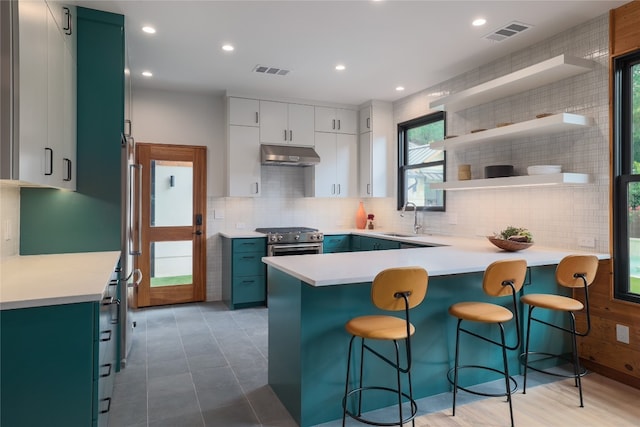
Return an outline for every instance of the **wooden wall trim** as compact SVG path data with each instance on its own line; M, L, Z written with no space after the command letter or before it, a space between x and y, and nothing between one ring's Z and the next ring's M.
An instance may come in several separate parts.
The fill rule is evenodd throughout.
M610 11L610 55L614 57L636 50L640 49L640 16L640 1L636 0L631 2Z

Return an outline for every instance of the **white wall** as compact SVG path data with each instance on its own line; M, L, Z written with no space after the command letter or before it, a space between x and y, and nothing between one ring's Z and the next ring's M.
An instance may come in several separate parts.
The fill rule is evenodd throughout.
M207 146L207 169L208 173L207 186L207 195L212 196L222 196L224 191L225 127L225 106L223 97L205 93L167 91L142 88L133 88L132 112L133 134L137 142L143 142L165 144L190 145Z

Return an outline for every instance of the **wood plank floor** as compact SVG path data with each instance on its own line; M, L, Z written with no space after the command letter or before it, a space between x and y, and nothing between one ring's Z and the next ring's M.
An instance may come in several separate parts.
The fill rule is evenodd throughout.
M573 385L573 380L569 379L529 388L526 395L519 390L513 395L514 419L516 427L552 427L556 426L569 427L575 426L584 427L632 427L640 426L640 390L627 386L594 373L590 373L583 378L584 408L580 408L577 390ZM416 418L416 427L498 427L510 425L508 405L503 398L489 398L457 407L455 418L450 408L445 410Z

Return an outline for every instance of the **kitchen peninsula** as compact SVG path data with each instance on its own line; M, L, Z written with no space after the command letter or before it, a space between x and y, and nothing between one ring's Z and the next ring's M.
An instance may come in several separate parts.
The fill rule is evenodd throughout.
M423 303L411 311L411 320L417 329L412 343L413 363L412 372L414 395L419 398L450 391L446 373L453 365L455 337L455 320L446 313L451 304L465 300L488 301L482 290L481 284L483 271L491 262L501 259L524 258L529 266L524 292L534 288L536 292L558 292L554 279L555 267L564 256L576 252L535 246L525 251L512 253L501 251L485 240L435 236L421 236L396 240L427 245L432 247L378 251L262 258L268 269L269 321L269 384L300 426L309 426L340 418L342 413L341 404L344 387L349 336L344 329L344 324L352 317L378 312L370 301L370 284L377 273L385 268L408 266L422 266L429 274L428 292ZM562 354L570 348L561 336L549 335L533 338L531 347ZM491 366L501 363L495 349L477 345L473 357L482 364ZM365 369L379 381L392 383L395 376L376 361L370 359ZM377 395L367 401L366 411L387 406L394 402ZM486 374L473 372L466 377L467 385L482 383L494 379ZM518 372L517 350L509 355L510 372ZM517 339L514 324L506 326L509 343ZM478 325L483 334L495 332ZM595 254L602 260L610 257L606 254ZM491 302L509 304L506 299ZM465 365L465 354L461 354L461 363Z

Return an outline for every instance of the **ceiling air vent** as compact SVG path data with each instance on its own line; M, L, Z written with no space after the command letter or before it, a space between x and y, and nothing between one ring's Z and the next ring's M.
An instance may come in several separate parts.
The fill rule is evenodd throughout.
M484 36L483 38L496 42L500 42L510 38L532 27L532 25L520 22L514 21L510 23L499 28Z
M290 71L291 70L282 69L282 68L259 65L256 65L253 70L254 72L258 73L283 76L287 75Z

